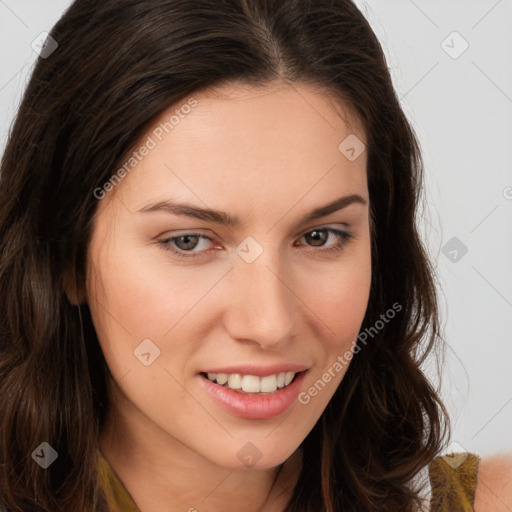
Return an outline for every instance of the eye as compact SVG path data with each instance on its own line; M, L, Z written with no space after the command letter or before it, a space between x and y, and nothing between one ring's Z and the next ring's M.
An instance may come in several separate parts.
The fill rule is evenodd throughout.
M353 236L351 233L333 228L318 228L304 234L301 238L305 238L308 242L308 245L312 243L312 247L323 247L327 244L325 242L330 238L334 238L335 242L326 249L322 249L314 252L321 252L323 253L333 251L339 251L344 248L344 247ZM311 251L311 248L306 250Z
M300 237L300 239L304 238L309 246L306 252L323 253L328 253L342 250L353 236L351 233L333 228L319 228L309 231ZM192 258L200 256L209 251L204 245L214 241L209 237L199 233L190 232L177 236L164 239L159 242L165 250L170 251L180 258ZM330 239L334 239L334 243L329 245L325 243Z
M187 233L180 236L168 238L162 242L165 248L175 253L180 257L194 257L198 255L197 253L205 252L205 250L192 251L199 246L201 246L201 242L212 241L212 239L204 235L197 233ZM185 253L193 253L191 254L183 254Z

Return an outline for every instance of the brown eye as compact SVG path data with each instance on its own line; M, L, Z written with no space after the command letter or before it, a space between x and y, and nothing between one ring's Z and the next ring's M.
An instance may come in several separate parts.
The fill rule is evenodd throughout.
M314 246L322 246L328 238L329 237L329 233L325 230L314 230L304 235L308 241L308 243L310 243Z
M325 228L323 229L315 229L304 234L303 237L306 241L306 244L310 247L327 247L324 249L320 249L317 251L312 251L320 253L331 251L341 250L350 239L353 238L353 235L345 231L338 230L333 228ZM328 245L326 243L331 235L336 241L334 244Z
M200 237L199 235L192 235L188 234L172 239L178 248L182 250L187 251L195 248Z

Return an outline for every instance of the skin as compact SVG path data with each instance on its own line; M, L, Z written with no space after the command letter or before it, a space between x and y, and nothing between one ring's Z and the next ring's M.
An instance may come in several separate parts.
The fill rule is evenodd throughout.
M478 474L478 482L475 494L474 506L475 512L510 512L512 509L512 453L503 453L481 459Z
M350 133L365 141L363 129L350 110L313 86L276 84L260 89L237 84L193 95L198 103L120 183L99 202L88 252L85 291L73 300L88 302L98 337L113 378L109 414L99 440L100 448L142 512L239 510L241 502L245 512L275 512L283 510L301 468L300 444L314 426L345 374L346 364L306 406L297 402L280 416L265 420L242 419L222 410L200 386L198 372L210 367L242 363L266 365L285 362L302 363L310 368L301 390L310 388L356 340L368 304L371 276L370 225L365 152L351 162L337 147ZM199 207L222 210L241 218L242 224L235 228L165 212L140 213L139 209L161 200L185 201ZM164 239L192 232L209 236L213 241L199 239L191 250L199 257L183 259L166 249ZM298 224L299 217L347 194L358 194L365 200L308 223ZM353 234L340 251L324 252L341 239L322 231L326 241L316 243L310 233L316 229L336 228ZM162 353L147 367L132 352L145 338L152 340ZM264 251L253 263L246 262L235 250L250 235ZM262 457L249 469L236 455L248 441L257 447ZM141 140L185 102L167 108ZM166 244L185 253L183 241Z

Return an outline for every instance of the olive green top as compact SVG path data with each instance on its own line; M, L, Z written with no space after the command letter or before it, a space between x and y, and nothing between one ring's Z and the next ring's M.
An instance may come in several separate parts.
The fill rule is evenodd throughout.
M136 505L126 488L103 455L101 451L99 451L99 465L98 469L100 485L106 493L111 512L140 512L139 508Z
M472 512L476 487L478 470L480 459L477 455L465 452L435 458L429 467L429 472L431 491L430 512ZM101 485L107 495L111 512L141 512L123 484L100 451L99 474Z
M435 458L429 467L429 473L432 493L431 500L431 512L470 512L474 511L474 502L480 458L477 455L465 452L447 455Z

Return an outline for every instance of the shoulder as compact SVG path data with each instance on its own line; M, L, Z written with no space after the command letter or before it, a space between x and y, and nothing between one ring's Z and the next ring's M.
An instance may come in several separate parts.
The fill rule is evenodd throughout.
M512 509L512 453L506 453L487 457L483 457L480 462L478 473L477 484L475 496L474 508L475 512L510 512Z

